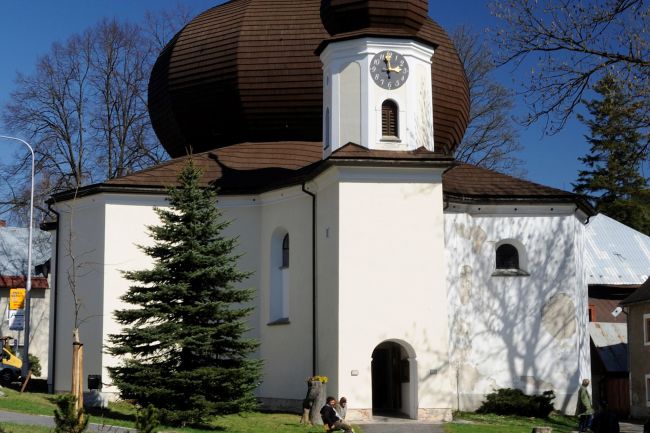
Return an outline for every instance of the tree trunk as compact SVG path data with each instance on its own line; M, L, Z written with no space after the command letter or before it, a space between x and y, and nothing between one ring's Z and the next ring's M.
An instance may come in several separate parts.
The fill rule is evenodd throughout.
M304 424L313 424L322 425L322 421L320 415L320 410L325 403L326 393L326 386L322 382L314 380L308 380L307 383L308 387L307 394L303 402L303 413L299 423Z
M312 403L310 407L309 416L310 423L314 425L322 425L323 423L321 418L320 413L321 408L325 405L326 393L326 384L319 381L309 381L309 390L308 395L313 397Z
M73 333L73 341L72 368L72 375L71 394L75 396L76 401L75 408L77 412L83 408L83 344L79 342L79 332L77 328Z

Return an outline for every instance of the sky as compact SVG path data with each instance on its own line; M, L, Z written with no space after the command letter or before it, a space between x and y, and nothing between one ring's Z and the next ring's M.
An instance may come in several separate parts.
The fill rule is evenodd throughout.
M64 41L73 34L79 33L104 18L115 18L132 22L142 22L146 11L169 10L174 8L178 2L188 4L196 14L224 1L218 0L0 0L0 83L0 106L4 106L9 100L17 72L31 73L38 58L48 52L53 42ZM588 130L574 118L560 133L550 136L545 135L541 124L519 129L519 138L525 149L517 156L524 161L528 180L566 190L571 190L581 166L577 158L585 155L590 149L584 137ZM497 27L498 21L490 14L486 0L430 1L430 16L450 33L456 26L465 25L476 31ZM514 70L506 65L496 71L496 79L504 85L516 91L519 83L528 78L528 70ZM0 160L10 157L20 145L0 140ZM514 115L522 116L527 113L522 97L517 97ZM0 135L8 135L4 127L0 123Z

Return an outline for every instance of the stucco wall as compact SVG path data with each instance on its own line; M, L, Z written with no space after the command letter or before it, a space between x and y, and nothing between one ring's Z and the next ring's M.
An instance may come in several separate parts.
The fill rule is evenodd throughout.
M259 200L260 219L257 225L260 229L258 240L242 244L242 248L247 248L247 255L259 254L259 269L257 269L260 302L257 308L257 314L260 318L259 333L261 343L259 353L264 362L264 374L262 383L258 390L258 397L267 398L296 400L293 410L300 410L300 400L304 398L306 389L305 380L311 373L312 311L311 307L312 293L312 238L311 198L298 187L285 189L262 195ZM270 280L271 264L270 260L273 234L278 229L289 234L290 245L289 268L285 270L288 281L288 323L278 324L270 324L269 308ZM239 218L230 228L241 233L249 230L256 231L256 226L246 224L251 222Z
M299 400L304 397L305 387L304 380L311 372L311 198L297 187L278 191L258 197L220 197L218 204L224 218L232 223L223 231L226 237L237 237L239 243L234 253L240 255L238 262L240 269L253 273L241 286L256 288L253 313L250 318L250 336L263 340L256 355L265 359L263 381L257 392L260 397ZM152 244L145 226L159 223L153 207L167 205L163 196L151 196L110 194L77 200L74 207L72 237L69 242L70 203L61 206L60 272L56 338L56 391L67 391L70 386L71 339L73 323L73 306L68 275L72 268L72 256L77 257L77 289L80 295L81 340L84 344L84 378L89 374L102 374L106 393L118 392L111 384L107 369L119 361L101 349L109 344L108 335L119 332L119 325L114 321L113 311L127 307L119 298L128 290L129 283L120 272L151 267L151 260L137 246ZM269 261L272 233L279 227L286 229L291 237L291 265L289 271L289 324L269 326Z
M630 413L633 418L647 418L650 413L650 404L647 393L650 392L646 387L646 376L650 374L650 345L645 345L644 326L644 315L650 315L650 302L646 302L628 306L628 341L630 369L630 389L631 393L630 406Z
M103 333L103 341L104 348L110 346L109 335L119 333L121 329L120 325L114 321L114 311L130 307L120 299L128 290L131 283L123 277L122 272L151 268L152 260L140 250L138 246L149 246L153 244L146 229L147 225L155 225L159 223L159 219L154 210L154 206L163 207L167 205L163 197L157 196L127 195L106 195L104 208L105 224L103 282L103 305L101 318ZM101 364L97 363L87 364L85 374L102 374L102 379L105 384L110 384L111 380L107 367L117 366L117 359L104 351L101 351ZM117 388L109 385L104 387L103 392L118 392Z
M450 211L445 214L445 235L447 246L450 322L449 328L451 361L457 380L458 395L456 405L462 410L475 410L485 395L498 388L518 388L527 393L538 393L552 389L556 394L555 407L570 413L575 409L574 396L581 378L589 377L589 347L586 332L586 288L581 257L583 225L573 214L573 208L509 208L504 207L490 209L472 208L462 212ZM512 276L495 276L495 246L502 240L520 247L520 268L527 274Z
M444 245L440 173L433 170L367 169L342 168L340 172L339 229L339 347L338 354L339 380L337 392L348 397L350 410L369 411L372 407L372 388L371 365L373 350L383 341L393 341L403 347L411 358L412 373L402 399L402 411L413 418L444 418L450 415L452 393L447 344L447 316Z
M71 387L72 337L75 326L75 317L80 329L80 339L84 346L84 386L86 386L85 374L89 371L96 372L101 371L103 336L104 293L103 289L105 232L104 227L104 197L92 196L56 205L56 209L59 213L58 254L53 250L53 255L57 254L58 264L52 275L56 292L56 313L52 320L56 322L56 335L51 335L55 359L50 360L53 370L54 392L69 392ZM73 297L73 292L77 294L78 314Z

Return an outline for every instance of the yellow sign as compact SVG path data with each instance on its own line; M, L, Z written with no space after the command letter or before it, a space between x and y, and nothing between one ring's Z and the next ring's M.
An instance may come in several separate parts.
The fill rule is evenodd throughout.
M19 310L24 308L25 295L26 289L22 288L10 288L10 295L9 310Z

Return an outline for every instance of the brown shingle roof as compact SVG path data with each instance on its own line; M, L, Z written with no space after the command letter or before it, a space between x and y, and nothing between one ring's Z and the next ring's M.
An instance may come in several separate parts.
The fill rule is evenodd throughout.
M428 0L329 0L321 3L321 15L324 26L331 35L349 32L363 28L400 28L413 33L417 32L428 18Z
M422 147L412 151L400 151L378 150L372 150L353 143L348 143L331 154L328 160L333 161L356 159L363 160L388 160L392 161L399 160L438 161L450 163L454 160L441 152L432 152Z
M469 164L459 164L443 176L445 194L451 197L468 199L491 198L549 198L575 200L579 197L572 193L528 181Z
M257 193L288 185L299 183L312 177L321 170L332 164L363 165L380 165L415 164L425 166L448 167L454 161L443 154L420 148L413 151L394 151L372 150L350 143L337 150L326 160L322 160L322 142L290 142L242 143L193 155L194 162L203 172L202 185L215 184L223 195ZM590 214L594 211L575 194L506 175L468 164L457 164L443 174L443 191L447 200L471 203L498 202L514 202L575 203ZM177 176L187 160L187 156L174 159L154 167L100 184L81 188L79 196L105 192L148 192L163 193L165 188L177 185ZM72 193L62 193L53 197L53 202L71 199Z
M628 305L643 302L650 302L650 277L640 287L629 296L622 301L621 301L620 305Z
M182 29L160 55L153 69L149 85L149 104L152 123L160 140L172 157L183 156L189 146L198 152L243 142L296 141L322 141L322 112L323 108L322 65L314 51L322 41L330 38L320 19L320 0L233 0L203 12ZM428 17L416 37L439 46L432 60L434 131L436 145L448 152L461 141L468 121L469 93L461 63L446 33Z
M216 184L225 192L235 193L263 189L291 179L304 172L310 166L322 160L322 148L320 142L279 142L275 143L243 143L193 155L194 162L203 172L202 185ZM177 178L188 157L184 156L131 175L107 181L104 185L111 186L150 187L167 187L177 185Z

